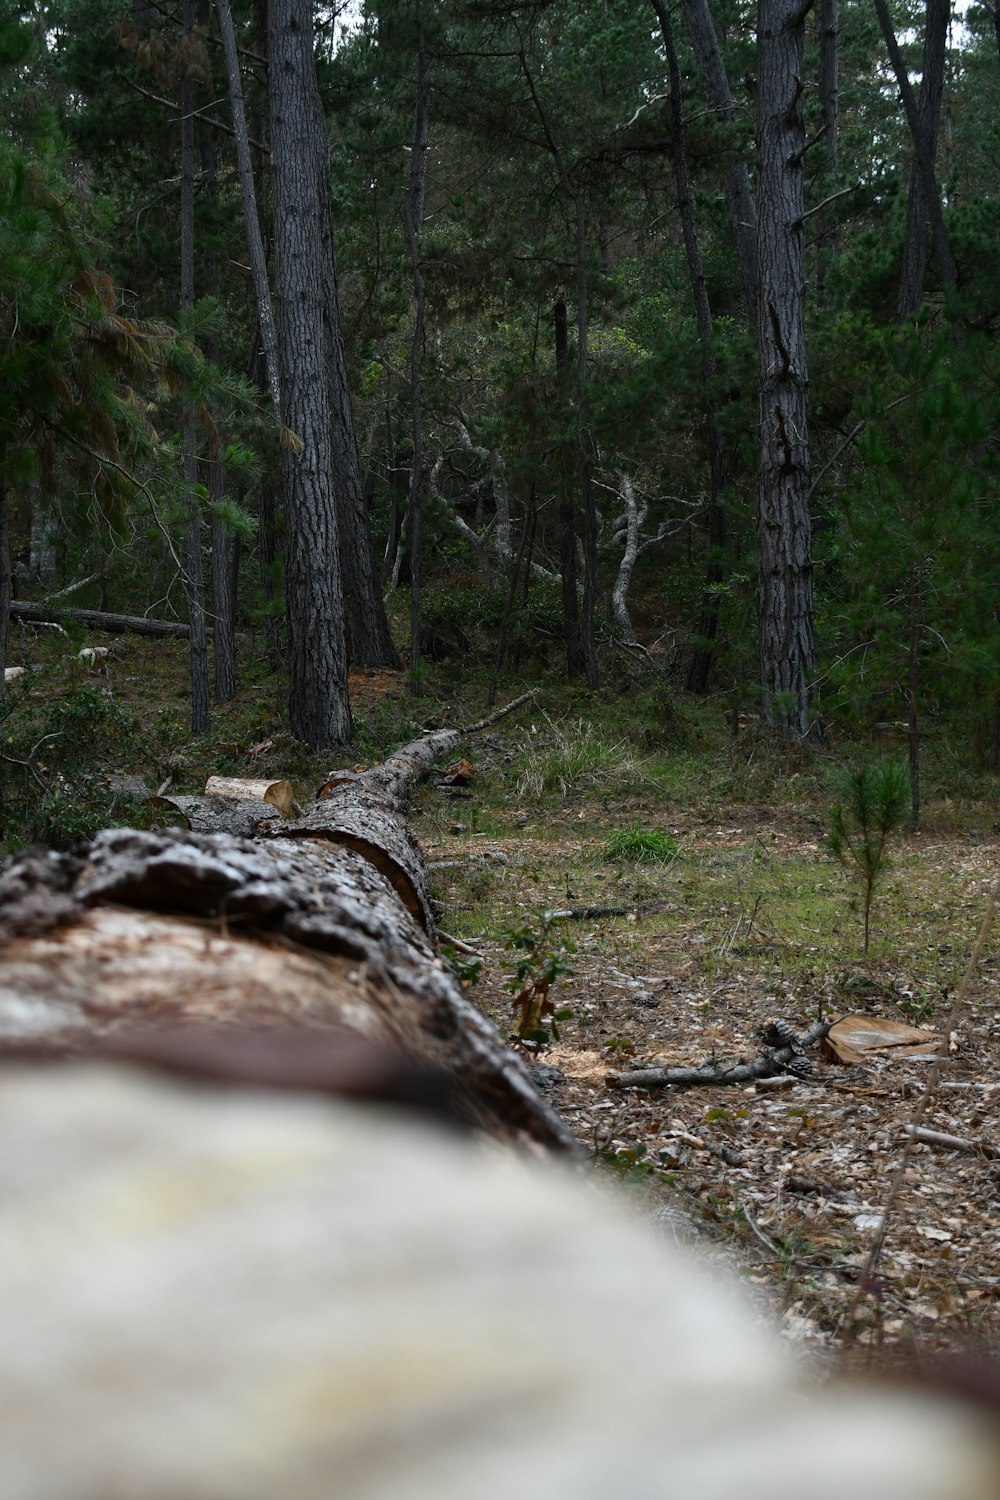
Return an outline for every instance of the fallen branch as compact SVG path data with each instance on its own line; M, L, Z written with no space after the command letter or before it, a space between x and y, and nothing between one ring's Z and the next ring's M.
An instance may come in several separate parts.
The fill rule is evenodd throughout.
M632 908L621 906L611 906L590 905L559 909L549 910L546 915L549 923L565 920L587 920L601 917L616 916L627 916Z
M672 1086L717 1086L743 1083L789 1071L809 1074L811 1066L803 1055L805 1049L826 1036L832 1025L833 1021L817 1023L796 1037L784 1023L771 1023L768 1034L776 1028L789 1033L793 1038L777 1046L769 1046L752 1061L727 1067L709 1063L694 1067L645 1068L609 1075L605 1082L609 1088L638 1088L651 1089Z
M913 1142L945 1149L949 1149L994 1159L1000 1156L1000 1150L985 1141L967 1139L921 1126L909 1126L906 1133Z

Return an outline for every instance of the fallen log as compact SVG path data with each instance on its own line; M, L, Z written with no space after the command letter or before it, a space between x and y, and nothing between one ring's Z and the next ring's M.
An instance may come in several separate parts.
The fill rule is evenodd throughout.
M609 1075L606 1080L607 1087L651 1089L678 1086L687 1087L729 1085L765 1079L787 1072L803 1077L809 1076L812 1066L804 1055L804 1049L826 1036L834 1022L819 1022L800 1035L795 1035L786 1023L778 1022L765 1029L765 1037L774 1029L779 1045L769 1045L753 1060L727 1067L712 1062L692 1067L640 1068Z
M187 624L95 610L67 608L55 603L43 603L15 600L10 603L10 616L27 624L56 625L65 620L112 634L135 634L152 637L188 637L190 632ZM210 622L206 628L212 634Z
M351 786L341 802L330 796L307 808L303 818L250 839L223 832L106 830L72 855L27 851L0 870L0 1048L32 1043L51 1050L86 1050L105 1037L152 1024L313 1028L351 1034L443 1072L463 1099L468 1120L494 1134L557 1149L574 1149L573 1137L532 1086L526 1070L436 955L421 852L406 824L403 799L428 764L429 746L416 742ZM225 807L224 799L182 799L191 820ZM425 739L438 746L459 731L441 731Z

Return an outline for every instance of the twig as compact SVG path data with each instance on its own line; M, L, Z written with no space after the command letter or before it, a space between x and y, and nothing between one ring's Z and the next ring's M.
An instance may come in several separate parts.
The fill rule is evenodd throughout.
M931 1064L923 1090L917 1101L907 1126L902 1152L888 1189L879 1222L857 1284L857 1288L845 1315L844 1323L843 1348L848 1348L855 1338L861 1302L871 1289L872 1279L884 1245L888 1223L898 1200L920 1128L940 1081L944 1058L942 1053ZM954 997L943 1032L946 1036L953 1031L984 948L1000 896L1000 879L992 889L972 954Z
M740 1197L736 1193L735 1201L746 1223L756 1237L779 1262L787 1258L785 1253L774 1241L770 1239L758 1225Z
M458 951L479 959L483 957L477 950L456 936L449 934L438 927L436 936L446 945L452 947Z

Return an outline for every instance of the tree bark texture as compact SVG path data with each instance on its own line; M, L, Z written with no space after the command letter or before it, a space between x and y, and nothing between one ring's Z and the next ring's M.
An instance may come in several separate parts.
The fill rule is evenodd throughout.
M805 19L801 0L760 0L758 12L758 105L757 118L758 196L759 335L758 580L757 595L760 672L766 718L802 737L811 729L810 698L814 659L811 528L809 501L811 467L808 427L808 382L805 339L805 249L802 160L805 146L802 70Z
M744 294L751 329L756 335L758 314L757 217L748 168L744 161L736 161L726 173L726 191ZM735 127L737 113L715 28L707 0L683 0L683 12L688 33L703 80L707 101L720 123Z
M336 779L295 825L263 821L257 840L222 832L106 830L85 849L63 856L35 850L8 863L0 874L0 943L4 957L0 998L0 1051L28 1041L49 1050L86 1050L98 1039L164 1023L191 1031L191 1052L198 1050L197 1029L235 1026L278 1029L316 1034L316 1048L328 1048L337 1036L386 1046L449 1077L467 1120L502 1136L570 1150L573 1138L534 1089L522 1065L436 957L423 857L405 822L404 804L417 779L461 737L447 729L405 747L368 775ZM216 799L192 799L210 820ZM234 803L237 812L253 806L274 813L267 804Z
M324 323L327 312L327 280L324 237L328 183L318 175L317 125L321 117L313 51L312 7L304 0L271 0L268 18L276 305L284 421L298 441L282 444L282 469L285 509L285 585L289 640L291 732L318 751L349 742L351 731L331 433L329 373Z

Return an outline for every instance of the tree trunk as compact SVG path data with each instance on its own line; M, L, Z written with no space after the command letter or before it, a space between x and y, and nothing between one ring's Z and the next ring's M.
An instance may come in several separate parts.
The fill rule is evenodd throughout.
M905 289L905 305L909 307L919 278L919 294L914 312L922 299L924 274L926 267L926 226L929 222L937 256L939 273L944 286L952 292L957 291L957 269L950 247L935 175L936 140L940 106L940 90L943 85L944 48L950 11L949 0L928 0L924 66L932 75L928 86L926 111L917 103L885 0L875 0L875 6L906 115L914 147L914 172L919 178L922 202L908 205L906 261L913 257L913 269L904 268L898 307L901 321ZM913 244L910 243L910 207L913 211ZM941 84L936 84L936 74L940 65ZM918 239L924 241L922 250L917 245Z
M706 588L702 602L697 641L687 673L686 690L693 693L705 693L712 664L719 617L719 601L716 588L724 576L722 559L725 542L725 515L722 498L727 476L727 459L724 440L718 421L718 377L713 325L698 237L688 167L680 68L669 9L663 0L652 0L663 36L669 71L673 159L676 191L701 350L705 397L706 435L709 455L710 491L708 510L708 557L706 567Z
M277 321L284 422L299 441L282 445L282 468L285 509L285 587L289 640L291 731L317 751L350 741L346 656L331 437L329 373L324 327L327 305L323 204L328 186L317 181L317 124L321 117L313 49L312 6L305 0L270 0L268 23Z
M756 335L758 311L757 232L756 212L748 168L745 162L739 160L726 173L726 190L740 273L751 331ZM736 124L738 118L716 32L707 0L682 0L685 21L704 84L708 102L720 122L732 126Z
M200 507L195 491L197 481L196 440L193 409L187 400L181 418L182 460L187 516L185 539L185 585L190 629L191 703L191 733L197 735L207 732L209 725L209 684L207 638L205 614ZM180 306L183 314L194 307L194 89L190 57L185 56L181 88L181 269ZM187 47L192 46L194 31L194 0L183 0L183 33Z
M586 257L586 221L583 194L578 189L574 196L576 231L577 326L578 348L577 375L578 440L580 451L580 478L581 500L584 517L584 580L582 626L582 645L588 688L594 692L599 684L596 643L597 551L597 514L592 478L591 438L589 426L588 373L589 303Z
M929 175L933 182L933 198L939 202L934 169L936 157L944 79L947 36L951 12L951 0L928 0L919 103L917 107L919 129L914 138L914 152L907 205L907 217L897 310L897 323L902 324L918 311L924 297L931 212L927 181Z
M428 144L429 72L420 0L416 0L417 85L409 183L403 213L414 287L414 322L410 353L410 397L412 450L408 504L411 585L410 644L411 690L419 696L421 555L422 551L422 505L421 500L423 473L421 362L424 336L425 298L420 245L425 203Z
M839 148L839 0L819 0L818 32L819 50L819 98L827 160L832 183L835 179ZM817 291L821 297L825 292L827 273L837 256L837 236L835 212L832 207L819 215L820 221L816 231L817 247Z
M577 584L577 545L574 495L568 465L564 465L560 480L559 509L560 535L560 565L567 675L571 680L580 674L582 661ZM560 415L565 420L565 399L567 391L568 356L568 324L566 303L560 298L554 306L554 334L556 375Z
M235 697L235 642L233 612L233 597L228 534L218 511L227 493L225 469L218 455L218 439L214 434L207 459L207 485L211 506L211 562L214 627L214 667L216 703L226 703ZM200 138L202 168L206 198L213 209L218 210L217 156L212 131L202 130ZM206 295L218 298L221 294L219 258L214 241L210 236L204 257ZM218 334L212 333L205 337L205 352L208 359L218 366L220 348ZM209 0L204 0L203 21L206 31L210 13Z
M814 665L807 370L805 340L805 287L802 159L805 145L802 70L805 13L801 0L760 0L758 14L758 160L759 374L760 420L758 476L758 641L764 709L767 720L804 738L811 730L811 682Z
M326 313L324 324L329 383L334 492L336 505L341 578L343 582L345 629L349 664L355 668L400 667L400 659L390 632L374 558L370 522L363 489L359 453L348 382L330 200L330 171L327 127L317 93L316 102L319 111L315 132L326 285Z
M223 44L246 233L268 389L276 422L282 422L282 406L277 335L267 270L267 263L257 206L257 195L245 113L239 58L229 0L215 0Z

